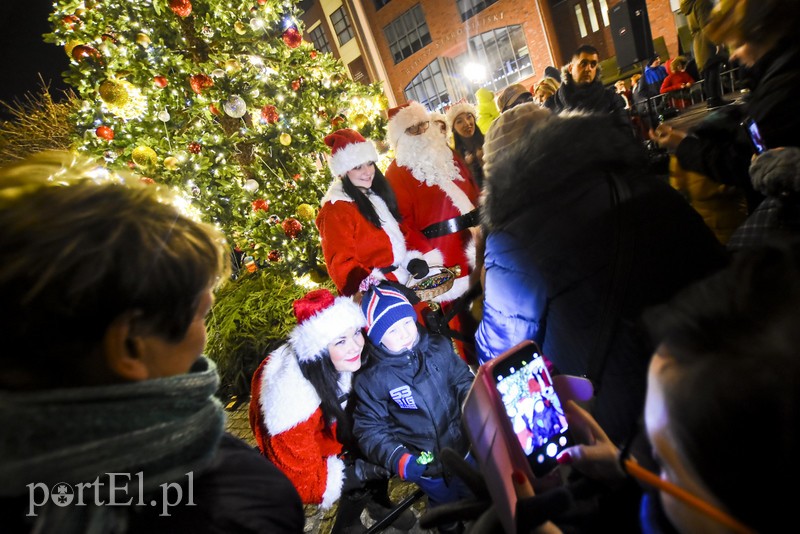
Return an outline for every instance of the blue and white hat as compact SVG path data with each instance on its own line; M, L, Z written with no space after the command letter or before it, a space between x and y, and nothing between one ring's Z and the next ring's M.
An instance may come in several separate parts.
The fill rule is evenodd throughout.
M415 310L401 291L388 286L374 286L362 300L361 306L366 319L367 335L374 344L379 345L385 334L394 324L408 316L416 320L417 315Z

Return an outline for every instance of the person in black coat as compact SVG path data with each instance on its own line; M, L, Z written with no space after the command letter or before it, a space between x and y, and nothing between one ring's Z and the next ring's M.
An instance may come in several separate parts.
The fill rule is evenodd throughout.
M709 115L702 123L687 132L662 124L649 134L659 146L675 153L682 168L703 174L718 182L740 186L747 195L750 212L765 198L752 187L748 170L753 153L746 128L741 124L750 117L757 124L767 148L800 146L800 68L800 46L794 34L800 23L800 0L743 0L721 2L714 9L705 30L710 39L719 43L726 42L732 45L731 60L737 60L748 69L752 87L742 105L726 106Z

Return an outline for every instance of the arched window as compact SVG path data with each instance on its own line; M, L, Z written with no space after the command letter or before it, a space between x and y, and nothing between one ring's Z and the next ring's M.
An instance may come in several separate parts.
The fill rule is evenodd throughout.
M428 110L433 111L440 110L445 104L449 102L449 97L442 66L440 62L440 58L436 58L418 73L418 75L405 87L404 93L407 100L414 100L424 105Z
M521 25L512 25L506 27L498 28L478 35L469 39L470 52L463 54L456 59L457 71L464 72L468 63L476 62L486 67L486 78L481 81L475 81L477 86L485 87L495 92L534 74L525 36Z

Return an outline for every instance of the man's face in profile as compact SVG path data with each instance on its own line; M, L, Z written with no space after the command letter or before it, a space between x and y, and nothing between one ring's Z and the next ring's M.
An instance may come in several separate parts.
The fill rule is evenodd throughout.
M570 73L576 84L580 85L592 83L596 78L599 59L598 55L583 52L573 58L570 67Z

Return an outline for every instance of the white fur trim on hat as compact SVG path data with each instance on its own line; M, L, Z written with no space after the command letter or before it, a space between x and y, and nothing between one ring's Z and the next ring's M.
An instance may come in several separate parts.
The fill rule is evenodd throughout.
M412 101L406 106L399 110L389 121L387 127L387 139L394 151L400 138L408 127L431 119L426 108L418 102Z
M332 305L297 325L289 336L289 340L300 362L316 360L322 351L330 343L349 328L362 328L367 324L359 306L347 297L337 297Z
M453 124L458 116L463 113L470 113L475 118L477 118L477 112L475 107L471 104L467 102L463 102L452 105L446 112L447 122L448 127L452 132L453 128Z
M377 162L379 158L374 145L369 139L367 141L359 143L351 143L335 152L329 159L329 165L332 172L335 176L344 176L348 171L368 162Z

